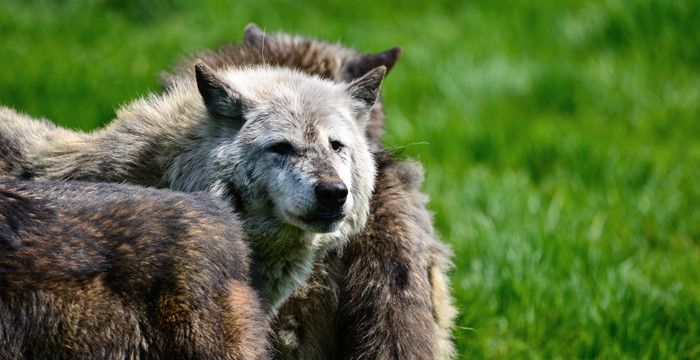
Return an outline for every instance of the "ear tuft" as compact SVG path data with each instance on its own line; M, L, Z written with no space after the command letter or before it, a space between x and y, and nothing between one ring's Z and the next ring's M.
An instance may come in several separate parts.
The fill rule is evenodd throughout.
M357 109L358 115L362 116L367 115L374 105L379 95L381 83L387 71L386 67L382 65L373 69L360 78L350 83L347 88L347 93L360 104Z
M242 119L242 113L244 109L244 103L242 98L239 94L220 78L219 78L211 68L199 59L195 64L195 75L198 89L205 105L209 112L213 115L227 118Z
M343 75L346 80L353 80L361 77L371 70L382 65L387 67L387 72L392 69L402 54L402 49L399 47L395 47L385 51L373 54L359 54L343 66Z
M244 28L244 33L243 42L246 46L258 49L262 49L266 37L265 32L261 29L254 23L250 23Z

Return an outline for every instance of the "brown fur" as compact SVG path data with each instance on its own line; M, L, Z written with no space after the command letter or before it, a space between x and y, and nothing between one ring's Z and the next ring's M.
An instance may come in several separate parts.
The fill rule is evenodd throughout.
M333 253L317 264L314 273L305 286L298 290L281 308L274 327L287 336L276 341L286 359L450 359L456 356L452 339L453 320L456 314L449 291L449 283L446 274L451 267L450 250L435 238L431 223L431 217L425 207L427 198L416 189L422 180L422 170L414 162L397 162L387 153L376 153L378 175L368 223L364 231L352 239L341 254Z
M250 286L249 251L241 236L240 226L228 207L203 194L191 195L114 184L62 183L0 181L0 359L137 359L199 358L204 359L265 359L268 348L265 333L265 317L256 294Z
M411 359L452 358L455 353L450 339L454 314L446 274L450 264L450 252L435 236L425 204L425 196L419 192L423 171L412 163L397 161L384 153L379 142L384 121L383 109L379 103L373 111L367 135L373 142L379 164L376 188L372 203L373 214L364 232L351 240L342 254L332 254L317 263L310 280L283 305L274 324L279 357L312 359L333 358L364 359L402 358ZM80 134L72 133L58 136L62 141L32 143L35 148L23 147L18 151L0 149L0 164L20 159L28 165L12 170L11 175L26 174L59 179L83 179L93 181L123 181L154 186L167 185L159 175L162 157L182 145L172 141L174 132L189 138L199 136L189 128L163 129L156 120L144 117L136 127L116 127L117 138L104 133L89 144ZM295 67L340 81L362 73L362 62L374 64L377 58L318 41L282 34L262 37L258 28L247 27L245 44L226 46L219 50L196 55L213 68L235 64L269 63ZM393 50L378 57L390 67L400 52ZM166 91L171 91L169 84L179 76L188 76L190 70L181 70L174 75L166 75ZM22 136L10 135L15 140L26 137L31 131L20 130ZM37 168L32 159L42 158L43 165ZM4 130L0 120L0 137L11 132ZM142 116L134 113L123 113L121 117ZM53 131L41 128L43 136Z
M451 265L449 261L450 251L441 243L436 241L432 228L430 215L425 209L426 197L419 193L408 178L416 175L419 170L406 163L397 163L384 153L377 158L379 171L368 224L364 232L354 239L346 249L343 258L346 272L340 306L341 329L351 332L343 337L345 354L353 354L352 358L400 359L407 358L449 358L454 356L450 333L454 313L448 291L447 280L444 275ZM443 278L431 277L430 273L440 274Z

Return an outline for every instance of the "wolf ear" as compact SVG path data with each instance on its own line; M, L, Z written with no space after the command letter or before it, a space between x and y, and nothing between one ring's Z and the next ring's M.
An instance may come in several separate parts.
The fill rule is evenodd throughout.
M264 45L266 35L264 31L259 28L255 23L250 23L244 28L244 33L243 42L246 46L257 49L261 49Z
M357 118L366 118L374 105L378 97L381 83L387 71L386 66L380 66L365 74L365 75L349 84L346 91L355 101L355 110Z
M395 47L385 51L373 54L357 54L354 58L343 65L342 74L345 80L350 81L361 77L371 70L382 65L386 66L388 72L392 69L402 54L402 49L399 47Z
M229 85L217 76L212 69L200 60L195 65L195 71L197 86L204 103L209 112L213 115L221 117L242 120L246 106L245 101L240 94Z

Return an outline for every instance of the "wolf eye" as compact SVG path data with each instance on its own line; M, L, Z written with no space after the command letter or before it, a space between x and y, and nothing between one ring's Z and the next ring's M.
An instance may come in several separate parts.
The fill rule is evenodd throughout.
M335 140L331 140L330 143L331 147L334 151L338 152L345 146L340 142Z
M281 141L283 142L278 142L271 145L267 148L268 151L281 155L289 155L293 153L294 151L294 147L289 142Z

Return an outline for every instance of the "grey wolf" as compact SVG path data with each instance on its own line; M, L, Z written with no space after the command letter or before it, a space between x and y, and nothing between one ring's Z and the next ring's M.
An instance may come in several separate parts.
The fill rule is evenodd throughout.
M277 348L282 358L322 359L327 358L370 359L448 359L456 356L451 334L456 311L452 303L447 273L451 266L451 252L438 238L432 227L432 216L426 209L427 196L420 192L424 172L416 161L399 160L381 145L385 119L381 101L377 99L366 128L366 135L374 152L377 168L377 175L368 223L359 235L351 237L342 254L334 252L317 262L310 278L281 308L274 324L277 336ZM254 24L245 27L242 43L224 45L214 50L206 50L178 61L173 70L162 75L166 92L173 79L188 75L196 58L215 68L231 66L268 63L297 69L339 82L355 80L377 65L383 65L391 70L403 52L398 47L372 54L364 54L343 46L281 32L267 34ZM402 277L407 281L392 281Z

